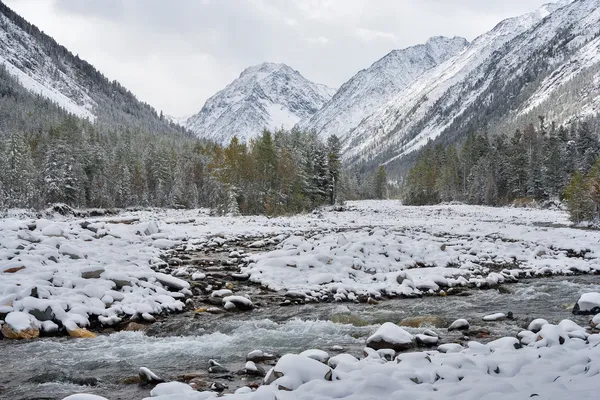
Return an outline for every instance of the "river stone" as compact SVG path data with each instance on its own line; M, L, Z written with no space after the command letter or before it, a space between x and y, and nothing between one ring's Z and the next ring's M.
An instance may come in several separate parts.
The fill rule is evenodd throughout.
M145 367L141 367L139 370L139 377L142 382L149 384L156 384L164 382L164 380L160 378L154 373L149 369Z
M28 328L24 330L18 331L14 330L12 327L5 323L0 330L3 336L7 339L15 340L32 339L39 337L40 332L39 329L32 328Z
M105 268L101 266L91 266L82 269L82 273L81 275L83 279L98 279L102 276L101 275L105 270Z
M398 352L410 349L414 347L414 338L411 334L395 324L387 322L382 325L374 334L367 339L366 345L374 350L387 349L392 349Z
M91 332L86 329L82 328L75 328L77 329L68 330L69 337L70 336L76 338L96 338L98 334Z
M131 322L127 324L127 325L123 330L123 331L134 332L144 332L148 331L149 327L150 326L142 324L135 322Z
M263 362L276 359L276 356L272 354L266 353L261 350L255 350L248 353L248 354L246 358L247 361L251 361L256 363L261 362Z
M594 315L600 313L600 293L593 292L591 293L586 293L581 296L573 308L572 313L578 315Z
M418 344L422 346L433 346L437 345L439 341L438 337L429 336L424 334L417 334L415 337Z
M447 324L446 320L438 316L427 315L423 316L412 317L406 318L399 322L398 325L407 327L418 328L427 326L431 327L440 328L445 327Z
M43 310L33 309L29 310L29 313L35 317L38 321L50 321L54 319L54 314L51 308L52 307L47 307L46 309L42 311Z
M465 330L469 329L470 325L468 321L465 319L459 319L455 321L448 327L448 331L461 330Z

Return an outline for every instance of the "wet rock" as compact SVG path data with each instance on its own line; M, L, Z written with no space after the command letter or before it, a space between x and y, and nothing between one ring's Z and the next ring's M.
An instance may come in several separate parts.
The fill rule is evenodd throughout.
M197 391L201 391L208 390L210 387L212 383L204 379L197 377L188 381L188 383L193 389Z
M164 382L164 380L160 378L154 373L149 369L145 367L141 367L138 374L140 379L143 383L150 384L156 384Z
M1 327L0 331L6 339L17 340L24 340L38 338L40 334L39 329L33 328L29 328L21 330L16 330L9 325L5 323Z
M506 319L506 314L502 313L494 313L496 314L487 315L483 317L483 321L489 322L496 321L501 321Z
M478 327L470 329L464 333L468 336L479 338L488 338L491 334L490 330L485 328L476 328Z
M123 330L123 331L132 332L144 332L148 331L150 325L146 325L135 322L129 322Z
M247 354L246 361L251 361L255 363L259 363L276 359L277 358L275 355L264 352L261 350L255 350Z
M212 359L209 360L209 365L208 372L214 374L219 374L228 373L229 371L228 369L224 367L216 361Z
M250 276L249 274L245 273L235 273L231 275L232 279L236 280L237 281L245 281L249 280Z
M222 383L218 382L213 382L209 388L210 390L215 392L220 393L229 388L228 387L228 386Z
M367 346L375 350L386 349L392 349L396 351L402 351L410 349L414 346L414 337L409 333L397 325L388 322L383 324L374 334L367 339Z
M444 327L448 324L445 319L438 316L428 315L424 315L426 316L421 316L405 318L397 324L401 326L416 328L419 328L427 326L431 327L440 328Z
M76 338L96 338L97 336L98 335L84 328L77 328L75 329L69 330L67 331L69 335L70 336Z
M225 310L232 311L238 310L241 311L248 311L253 309L254 305L251 300L245 297L241 296L228 296L222 299Z
M510 294L512 293L510 289L509 289L505 286L499 286L498 288L498 292L501 294Z
M433 337L438 337L439 339L439 334L433 330L427 329L422 333L425 335Z
M433 346L437 345L439 341L439 337L430 336L423 334L418 334L414 336L418 345L426 347Z
M252 361L247 361L244 368L244 372L246 375L255 376L263 378L266 376L266 371L261 367L257 365Z
M593 292L591 293L586 293L581 296L573 308L572 313L578 315L594 315L600 313L600 293Z
M465 330L469 329L470 325L468 321L465 319L459 319L455 321L448 327L448 331L461 330Z

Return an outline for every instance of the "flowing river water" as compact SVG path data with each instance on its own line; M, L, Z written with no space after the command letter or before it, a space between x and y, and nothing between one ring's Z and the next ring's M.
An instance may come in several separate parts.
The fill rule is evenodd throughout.
M177 379L184 375L196 373L207 380L219 380L207 373L209 359L215 359L232 371L242 368L248 352L258 349L281 355L316 348L328 351L333 355L341 351L360 356L365 340L380 324L387 321L396 322L408 317L431 315L441 317L448 323L459 318L467 318L473 326L490 330L479 341L517 334L531 319L540 317L555 323L567 318L585 326L590 318L571 314L573 304L583 292L600 291L600 276L583 276L534 279L504 286L507 290L471 291L468 297L455 296L389 300L374 305L347 303L322 303L282 307L277 304L270 304L246 313L214 315L189 312L173 316L154 324L148 334L137 332L121 332L102 335L95 339L49 338L21 342L0 340L0 398L13 400L46 399L61 399L70 394L81 392L98 394L113 400L125 399L130 400L140 399L148 395L151 388L132 383L140 367L148 367L166 380ZM500 322L482 322L482 316L492 313L513 311L514 319ZM464 341L463 335L438 328L444 342ZM232 381L222 380L232 390L248 382L236 375ZM406 328L414 334L424 328Z

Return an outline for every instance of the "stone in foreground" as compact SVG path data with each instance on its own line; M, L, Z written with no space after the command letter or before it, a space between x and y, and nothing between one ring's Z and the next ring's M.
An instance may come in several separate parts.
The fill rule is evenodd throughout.
M367 339L367 346L376 350L385 349L392 349L396 351L402 351L410 349L414 347L414 338L411 334L395 324L387 322L382 325L374 334Z

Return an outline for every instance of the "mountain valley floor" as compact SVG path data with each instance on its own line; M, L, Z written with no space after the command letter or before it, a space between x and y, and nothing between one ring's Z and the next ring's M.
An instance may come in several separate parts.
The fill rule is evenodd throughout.
M597 398L600 385L600 317L592 315L600 311L600 232L573 227L564 211L515 208L491 208L455 204L426 207L406 207L395 201L360 201L292 217L212 217L207 210L141 210L100 217L63 216L50 211L38 215L12 209L0 222L0 327L4 336L30 340L0 340L0 354L9 372L0 378L0 397L61 399L72 393L93 393L107 398L204 399L231 392L230 399L391 399L405 396L422 399L453 398L479 399L514 398ZM148 367L169 383L160 384L145 370L135 377L141 367ZM95 399L90 394L69 399Z

